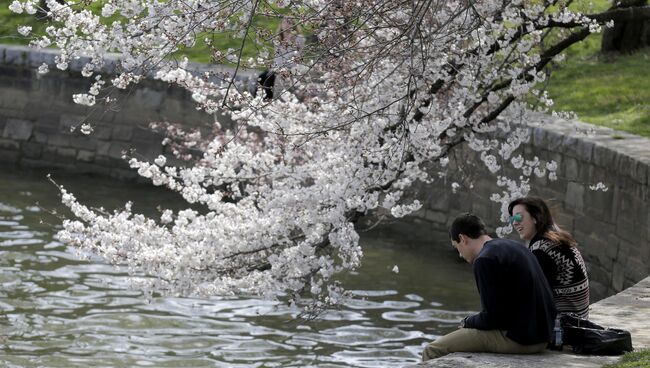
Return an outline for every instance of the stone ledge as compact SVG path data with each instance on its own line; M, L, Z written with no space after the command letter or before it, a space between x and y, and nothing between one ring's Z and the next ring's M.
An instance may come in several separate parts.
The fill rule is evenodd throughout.
M650 276L633 286L617 294L602 300L590 306L590 319L606 327L619 328L631 331L634 350L650 348L650 319L646 317L650 315ZM476 353L456 353L437 359L426 362L406 366L403 368L423 368L430 367L442 368L481 367L523 367L530 368L553 367L568 367L583 368L600 367L617 361L620 357L578 355L567 352L547 351L541 354L523 355Z
M47 64L51 70L58 70L54 58L61 53L58 49L50 48L40 49L32 48L27 46L0 44L0 65L12 65L34 69L39 67L43 63ZM199 75L205 72L212 72L218 74L232 75L235 71L234 67L218 64L209 64L189 62L187 68L195 74ZM118 54L110 53L105 56L102 68L96 71L104 74L115 75L119 73L118 63L120 59ZM81 72L85 64L90 61L90 57L81 57L70 60L68 70L75 72ZM240 68L237 72L237 81L245 81L259 73L257 70L245 69ZM147 73L147 78L153 78L157 71L155 68Z

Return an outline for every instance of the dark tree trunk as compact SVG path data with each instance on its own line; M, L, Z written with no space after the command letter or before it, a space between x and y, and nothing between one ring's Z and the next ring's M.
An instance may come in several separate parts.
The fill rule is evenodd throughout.
M605 28L603 35L601 47L601 51L605 53L612 52L627 53L631 53L641 48L650 46L650 18L614 22L614 28ZM648 6L648 0L623 0L610 9L621 9L625 8L632 13L636 13Z

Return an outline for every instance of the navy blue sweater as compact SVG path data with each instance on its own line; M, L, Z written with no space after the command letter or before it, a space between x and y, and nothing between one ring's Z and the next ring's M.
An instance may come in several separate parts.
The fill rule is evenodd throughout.
M511 240L505 239L494 239L485 243L482 249L473 263L473 269L481 301L482 311L466 320L465 327L483 330L507 330L506 336L514 341L523 345L530 345L549 341L554 324L556 312L552 293L545 276L535 256L525 247Z

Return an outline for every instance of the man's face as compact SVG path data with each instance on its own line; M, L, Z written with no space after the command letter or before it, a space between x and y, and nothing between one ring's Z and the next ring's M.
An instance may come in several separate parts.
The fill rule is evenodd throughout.
M458 251L460 257L464 259L465 261L470 262L468 257L467 259L467 237L461 234L460 236L459 234L459 241L454 241L452 238L451 242L452 246Z

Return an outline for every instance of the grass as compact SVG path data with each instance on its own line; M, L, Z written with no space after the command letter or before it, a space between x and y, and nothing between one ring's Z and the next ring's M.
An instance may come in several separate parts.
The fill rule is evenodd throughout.
M554 99L556 111L574 111L580 120L597 125L605 126L643 136L650 137L650 49L645 49L631 55L601 56L595 54L586 58L575 58L567 60L552 74L547 87L550 97Z
M559 65L555 65L547 85L548 94L555 102L553 109L557 111L572 111L578 115L579 120L596 125L604 126L650 138L650 48L644 49L630 55L604 55L600 53L602 34L594 34L565 51L566 60ZM577 1L575 8L585 13L593 13L607 10L612 4L607 0L595 0L590 2Z
M612 364L607 365L602 368L650 368L650 350L639 350L641 351L626 353L619 362Z
M30 15L25 13L15 14L8 9L9 0L6 4L0 0L0 43L25 45L29 43L30 39L17 33L17 27L21 25L28 25L32 27L32 35L38 36L45 35L45 29L47 25L43 19L43 14ZM242 40L234 37L231 33L199 34L196 38L196 44L189 48L182 48L171 56L177 58L186 55L190 61L209 63L213 61L209 48L204 41L206 37L210 37L214 45L219 45L218 49L223 52L231 48L238 51L241 47ZM280 22L279 17L264 17L260 16L253 19L253 28L275 31L278 27ZM244 59L256 56L261 46L247 40L241 53ZM97 14L101 12L102 2L91 3L89 9ZM115 15L103 21L107 25L116 20L125 21L121 16ZM269 53L273 55L272 43L268 42L263 45L269 49Z

